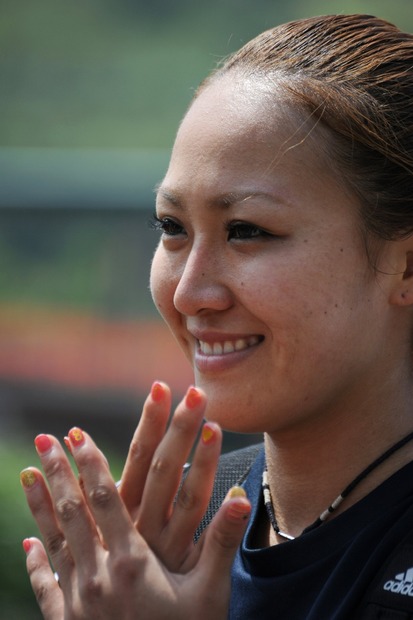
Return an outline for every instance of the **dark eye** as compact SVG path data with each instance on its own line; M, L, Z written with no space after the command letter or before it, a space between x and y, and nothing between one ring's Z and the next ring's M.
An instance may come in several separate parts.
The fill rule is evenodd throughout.
M258 237L269 236L269 233L260 228L255 225L245 222L238 222L230 222L227 226L228 235L228 239L234 239L238 240L245 239L250 239Z
M159 218L154 214L150 222L150 225L152 229L159 231L169 236L174 236L186 233L185 232L182 226L177 222L171 218L167 217Z

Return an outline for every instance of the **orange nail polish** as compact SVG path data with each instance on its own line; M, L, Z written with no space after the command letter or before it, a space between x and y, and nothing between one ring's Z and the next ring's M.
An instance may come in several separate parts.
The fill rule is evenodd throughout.
M50 451L52 447L52 443L48 435L44 434L39 434L35 439L34 441L36 449L39 455L43 455Z
M74 427L68 433L70 441L72 446L77 447L78 447L84 443L85 438L83 433L81 429Z
M194 387L190 387L187 392L185 400L186 406L191 409L195 408L197 406L201 403L202 399L201 395L198 390Z
M214 440L216 436L216 432L214 427L207 423L203 426L202 430L201 437L203 443L207 445L213 443Z
M31 549L32 545L30 539L24 539L22 542L23 548L26 554L28 554Z
M38 481L37 477L34 471L30 469L24 469L20 474L20 479L22 486L28 489L29 488L33 487Z
M163 399L165 390L162 384L158 382L154 382L151 388L151 396L154 401L155 402L159 402Z

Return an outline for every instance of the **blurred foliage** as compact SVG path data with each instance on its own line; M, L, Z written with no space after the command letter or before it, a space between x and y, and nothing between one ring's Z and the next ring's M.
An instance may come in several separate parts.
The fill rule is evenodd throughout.
M396 22L406 29L413 29L413 15L410 4L404 0L334 0L297 0L286 3L282 0L161 0L46 0L1 0L0 41L0 77L2 82L0 145L75 146L170 146L178 123L197 85L221 58L237 48L260 31L287 20L329 12L363 12L376 14Z
M0 214L0 303L30 303L91 312L102 316L115 317L153 316L156 312L148 289L150 260L158 237L155 231L149 230L150 210L125 211L109 210L105 211L68 209L43 210L39 209L4 209Z

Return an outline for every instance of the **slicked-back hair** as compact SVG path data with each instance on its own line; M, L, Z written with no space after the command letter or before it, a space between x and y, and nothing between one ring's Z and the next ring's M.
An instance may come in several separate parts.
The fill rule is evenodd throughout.
M382 239L395 239L413 234L413 35L402 31L392 24L369 15L330 15L294 21L278 26L259 35L225 60L199 87L196 96L213 81L230 72L237 72L239 77L275 78L280 79L287 98L294 106L328 128L331 139L327 146L337 168L360 199L362 217L365 230Z

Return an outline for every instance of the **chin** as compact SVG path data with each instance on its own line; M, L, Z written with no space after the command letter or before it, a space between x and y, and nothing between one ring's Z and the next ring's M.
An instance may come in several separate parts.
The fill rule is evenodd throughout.
M224 401L221 398L215 407L213 401L208 400L208 403L205 415L205 419L216 423L225 431L236 433L249 434L261 433L265 431L257 425L257 420L255 416L251 415L251 411L244 411L234 403L226 406Z

